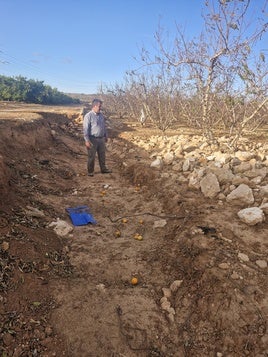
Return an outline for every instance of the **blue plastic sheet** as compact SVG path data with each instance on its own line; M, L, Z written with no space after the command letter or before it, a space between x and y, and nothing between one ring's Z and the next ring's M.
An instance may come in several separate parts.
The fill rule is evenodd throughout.
M96 224L97 223L96 221L90 212L90 210L88 206L77 206L79 207L70 208L72 207L66 208L66 210L69 214L70 217L73 224L73 225L77 226L86 225L90 223L92 224Z

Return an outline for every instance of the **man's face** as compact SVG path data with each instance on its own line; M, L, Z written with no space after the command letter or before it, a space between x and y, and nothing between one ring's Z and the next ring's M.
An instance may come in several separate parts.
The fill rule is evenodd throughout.
M93 110L95 113L99 113L101 109L101 103L98 103L94 105Z

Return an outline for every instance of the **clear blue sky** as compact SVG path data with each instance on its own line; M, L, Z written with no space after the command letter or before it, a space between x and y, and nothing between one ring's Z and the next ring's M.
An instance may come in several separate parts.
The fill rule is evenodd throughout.
M154 42L154 35L160 22L162 26L171 33L175 31L175 23L180 24L191 35L200 33L202 24L201 11L204 0L104 0L100 1L82 0L0 0L0 74L7 76L16 76L21 75L29 79L42 80L47 84L64 92L89 93L95 93L101 84L109 84L122 81L127 70L136 68L137 64L132 57L138 56L140 47L151 48Z
M166 30L175 28L175 21L191 29L196 28L201 20L200 11L203 0L104 0L100 1L82 0L0 0L0 61L7 61L0 64L0 74L7 76L21 76L42 81L65 92L94 93L101 83L109 83L121 82L127 70L134 69L137 65L133 58L138 55L140 46L151 47L154 41L154 34L158 28L159 20Z

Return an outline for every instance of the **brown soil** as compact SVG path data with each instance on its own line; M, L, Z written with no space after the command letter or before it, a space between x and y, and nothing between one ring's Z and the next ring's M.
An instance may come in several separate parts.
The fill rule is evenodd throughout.
M267 317L268 313L267 270L259 268L254 262L258 259L267 260L267 221L259 226L249 227L237 220L236 208L207 199L199 192L189 190L186 184L175 184L150 168L148 153L134 146L133 136L149 136L154 130L115 120L110 122L111 141L108 145L107 162L113 174L101 175L97 164L94 178L86 176L86 153L83 142L80 124L74 122L80 108L53 108L1 103L0 108L0 314L1 321L0 350L3 356L90 356L95 357L170 356L268 356ZM61 238L48 225L58 218L71 222L65 208L89 205L97 224L75 227L71 235ZM160 307L164 290L177 280L182 280L181 286L166 299L175 315ZM44 217L33 217L27 214L28 205L44 212ZM245 262L239 260L238 253L245 253L250 259ZM155 227L155 222L167 220L165 227ZM131 285L131 277L138 277L138 285ZM142 236L142 240L134 239L136 232ZM127 157L120 156L127 149Z

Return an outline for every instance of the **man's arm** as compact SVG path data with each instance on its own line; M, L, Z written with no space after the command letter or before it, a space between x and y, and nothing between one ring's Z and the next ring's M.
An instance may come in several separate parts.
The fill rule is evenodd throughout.
M90 117L90 113L88 113L84 116L83 125L83 132L84 136L85 144L87 148L90 148L92 144L89 137L91 130L91 124Z

